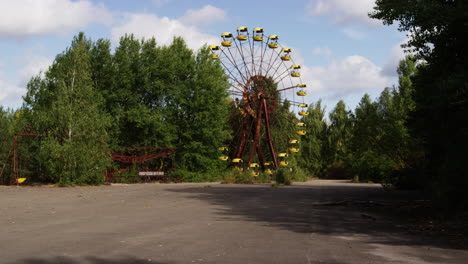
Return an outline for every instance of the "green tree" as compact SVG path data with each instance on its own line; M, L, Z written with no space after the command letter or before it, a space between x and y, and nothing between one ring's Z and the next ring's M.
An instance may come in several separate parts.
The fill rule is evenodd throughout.
M403 1L377 0L371 17L382 20L384 24L399 23L399 31L409 31L409 40L405 47L415 52L418 59L422 59L426 62L423 67L419 67L417 76L413 78L415 109L409 124L417 140L422 142L421 151L425 155L420 155L423 162L422 170L428 186L436 198L451 205L468 206L468 195L465 190L468 186L468 171L465 165L468 155L468 117L466 113L468 108L468 66L467 51L468 41L466 37L468 32L466 25L468 5L466 1L451 1L433 0L425 1L407 0Z
M25 107L29 112L30 118L34 119L41 129L48 129L48 137L45 138L39 153L39 157L45 168L44 180L56 182L63 184L94 184L101 183L103 179L103 174L110 161L107 143L107 136L108 118L101 110L101 98L95 89L91 78L90 41L81 33L74 38L70 47L57 56L53 64L45 74L45 78L35 77L28 86L29 90L25 98Z
M227 91L229 84L219 62L210 58L209 50L205 47L199 50L195 56L187 47L184 40L180 38L175 38L172 44L167 48L166 59L169 78L169 90L166 97L167 110L169 110L167 118L169 122L175 124L176 129L175 134L176 138L174 144L177 149L177 163L179 167L189 171L198 172L204 172L216 170L225 165L218 158L218 147L222 146L230 134L227 125L228 106L227 101Z
M330 124L327 131L327 144L324 157L328 165L328 169L333 169L328 174L338 174L336 175L329 175L332 176L343 177L347 176L344 170L349 153L349 142L351 138L353 121L350 111L346 110L346 105L341 99L335 107L332 112L329 113Z
M11 156L12 140L14 132L14 114L13 110L9 109L5 109L0 105L0 172L3 168L3 174L0 180L0 184L8 184L10 173L11 173L9 165L10 165Z
M306 135L301 137L300 142L300 158L298 163L301 168L305 169L308 174L312 176L322 176L325 168L324 153L324 148L326 143L326 135L327 125L324 119L325 111L320 100L311 104L310 104L308 109L309 115L303 118L302 122L305 124Z
M376 102L372 102L369 95L365 94L356 108L353 129L353 135L350 144L350 153L349 167L353 175L358 177L360 181L367 181L380 182L385 174L392 168L393 164L382 150L381 145L382 138L384 137L384 130L381 129L382 120L378 113L378 105ZM387 95L389 91L385 90L383 94Z

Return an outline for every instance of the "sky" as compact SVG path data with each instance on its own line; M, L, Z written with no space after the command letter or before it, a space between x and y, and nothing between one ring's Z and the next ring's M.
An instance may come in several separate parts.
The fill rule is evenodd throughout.
M384 26L380 21L368 18L367 14L372 11L374 0L301 0L287 1L239 0L233 1L219 0L215 1L201 0L67 0L0 0L0 104L4 107L17 108L21 106L27 83L32 77L47 69L57 55L66 49L75 35L82 31L93 40L100 38L111 39L114 49L120 37L126 33L132 33L139 38L154 37L159 45L169 45L174 36L183 36L190 48L197 49L204 44L219 44L221 32L235 32L238 26L263 27L266 35L277 34L281 44L292 48L291 57L302 66L302 80L309 87L306 102L314 102L320 99L330 112L339 100L344 100L350 110L354 109L365 92L375 100L383 89L397 84L396 66L405 55L400 46L407 38L405 32L399 32L396 25Z

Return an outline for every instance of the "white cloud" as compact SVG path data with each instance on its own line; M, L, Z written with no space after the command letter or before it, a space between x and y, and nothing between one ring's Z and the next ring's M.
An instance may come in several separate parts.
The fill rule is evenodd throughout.
M313 49L312 52L313 55L317 55L330 56L332 53L331 49L330 49L327 47L322 47L324 48L318 47L317 47Z
M4 107L16 108L20 106L22 101L22 96L26 91L26 89L15 85L11 82L5 79L0 67L0 105Z
M165 17L161 17L151 14L125 14L123 20L125 21L121 25L113 28L111 32L112 38L113 41L117 42L119 38L127 33L133 33L138 38L150 38L154 36L159 45L166 45L170 44L175 36L182 36L185 40L189 48L193 49L197 49L204 44L219 43L219 38L201 32L193 26L189 26L184 24L178 20Z
M17 72L16 81L14 82L7 80L4 76L0 64L0 105L12 108L17 108L21 106L22 102L22 97L26 92L26 88L27 84L32 77L42 72L45 72L52 63L52 59L44 57L30 56L27 61L28 61L24 67Z
M202 8L197 10L191 10L193 9L188 10L184 16L180 18L181 22L187 25L194 25L199 26L211 24L220 21L224 20L226 17L226 11L222 9L209 5L207 5Z
M371 61L364 57L354 55L356 56L349 56L342 59L332 61L327 67L303 67L303 77L315 93L312 97L317 98L317 94L334 98L343 97L354 94L360 94L377 90L381 90L391 84L391 80L382 74L382 69L371 62Z
M390 52L389 56L383 66L383 70L382 71L385 76L394 77L398 76L397 75L397 68L399 64L400 60L404 59L406 55L404 52L404 50L401 46L402 44L407 42L407 40L405 40L393 46Z
M370 26L378 25L382 22L368 17L368 13L372 11L375 4L375 0L352 0L354 1L346 0L310 0L306 8L310 16L316 16L325 17L329 19L332 23L340 25L359 24Z
M107 24L111 22L112 16L110 12L102 5L96 5L89 1L84 0L80 1L62 0L22 0L8 1L0 1L0 37L21 37L51 33L55 34L59 34L80 29L91 23L102 23Z
M40 73L43 73L48 70L49 66L52 64L53 60L49 58L45 57L31 56L33 57L29 57L27 64L19 71L19 77L20 85L26 87L26 86L30 79Z

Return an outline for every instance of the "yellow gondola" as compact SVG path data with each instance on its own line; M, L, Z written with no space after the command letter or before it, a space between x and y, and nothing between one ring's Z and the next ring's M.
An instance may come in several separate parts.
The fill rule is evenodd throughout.
M271 35L268 37L271 42L271 43L268 44L268 47L272 49L278 48L279 46L277 42L279 38L278 35Z
M27 178L18 178L17 181L18 184L22 184Z
M229 40L232 39L233 36L231 32L224 32L221 34L221 38L222 37L224 41L221 42L222 46L227 47L231 47L232 45L232 41Z
M236 158L231 161L234 163L238 163L243 162L243 160L239 158Z
M281 60L286 61L287 61L291 60L291 56L290 58L289 54L291 51L291 49L289 48L283 48L282 50L284 54L285 55L281 56Z
M270 35L268 38L273 41L277 41L279 39L278 35Z
M247 31L248 31L247 27L238 27L237 30L238 35L237 38L240 41L244 41L248 39Z
M294 70L291 72L291 76L294 77L300 77L301 75L299 71L297 70L301 69L301 66L296 64L294 65L293 65L290 67Z
M238 35L237 38L239 41L244 41L248 39L248 36L244 35Z
M219 50L221 48L217 45L210 45L209 48L210 50L215 51Z
M291 75L293 77L299 77L302 75L298 72L292 72Z
M279 47L280 46L276 43L269 43L268 46L269 48L274 49Z
M230 41L225 41L221 42L221 45L225 47L231 47L232 46L232 42Z
M263 165L265 166L269 166L273 163L271 162L264 162Z
M298 140L296 139L291 139L293 140L289 140L289 144L297 144L298 142Z
M278 157L288 157L288 154L286 153L280 153L279 152Z
M223 32L221 35L221 36L223 39L228 38L232 38L233 36L231 32Z
M274 172L270 169L266 169L268 170L265 170L265 173L269 175L272 175L273 173Z
M299 152L299 148L289 148L289 151L295 153Z
M255 177L259 175L259 172L253 171L252 170L251 175Z
M304 108L308 107L308 104L302 103L301 104L300 102L299 107L304 107Z
M305 127L306 126L304 122L300 122L296 124L298 128L299 127Z
M215 53L215 51L219 51L220 49L221 48L217 45L210 45L209 48L213 53L211 54L211 58L214 59L218 59L220 58L218 54Z
M254 34L254 38L253 36L254 41L263 41L263 28L259 27L255 28L254 28L253 32Z
M251 163L250 166L251 168L255 168L259 167L259 164L257 163Z
M296 134L301 136L306 135L306 131L302 130L298 130L300 131L296 131Z
M288 164L288 162L286 161L281 161L280 164L280 166L287 166Z
M228 156L220 156L219 159L225 161L229 160L228 159Z
M228 148L226 147L219 147L218 150L223 151L228 151Z
M300 116L308 116L309 113L307 112L302 111L298 113Z
M296 93L298 96L306 96L307 94L305 91L301 90Z
M308 86L305 84L298 84L297 87L304 88Z

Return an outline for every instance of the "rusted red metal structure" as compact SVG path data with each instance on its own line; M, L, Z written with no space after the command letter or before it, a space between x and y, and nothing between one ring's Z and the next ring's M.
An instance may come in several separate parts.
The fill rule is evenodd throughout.
M172 155L176 154L176 149L167 147L136 147L132 148L121 148L112 152L111 157L112 160L125 164L128 166L119 170L114 170L106 172L106 181L111 181L113 177L116 177L115 174L126 172L131 170L133 164L137 164L141 165L147 162L152 160L159 159Z
M236 131L233 140L228 147L220 147L220 150L230 152L218 158L227 161L231 161L232 165L237 167L252 168L260 165L264 171L266 166L272 166L274 170L284 163L284 158L279 159L278 154L288 152L288 148L279 150L275 149L275 140L272 136L272 131L277 123L272 122L277 104L282 100L295 101L295 96L305 96L303 89L307 86L301 82L300 66L294 63L290 55L292 49L283 47L278 43L279 35L264 35L264 29L257 27L250 31L247 27L240 26L236 29L236 33L222 32L220 45L210 45L211 57L219 62L224 69L230 84L229 92L241 116L232 118L234 124L239 124L233 129ZM288 141L295 138L295 134L282 136ZM307 105L303 103L296 105L303 107Z
M10 176L9 183L11 185L18 184L19 174L19 162L17 145L18 141L17 142L18 136L23 137L40 137L45 136L44 134L22 133L15 133L13 137L13 142L12 147L9 152L7 156L6 161L10 158L11 155L12 157L12 162L11 164L12 168ZM7 162L5 162L5 163L0 172L0 179L2 177L7 164ZM26 129L25 127L25 132L29 132L33 130L29 127L27 127Z
M242 104L240 112L243 118L240 129L240 137L231 154L232 159L244 157L246 150L248 153L247 168L254 162L255 153L262 168L263 168L266 161L265 155L262 150L261 143L265 143L268 147L268 155L271 159L275 168L278 168L278 161L271 133L270 120L270 114L274 111L277 100L277 95L274 87L268 87L269 83L264 75L256 75L251 77L244 87L244 91L242 95ZM263 127L264 133L261 132ZM251 149L245 149L249 147Z

